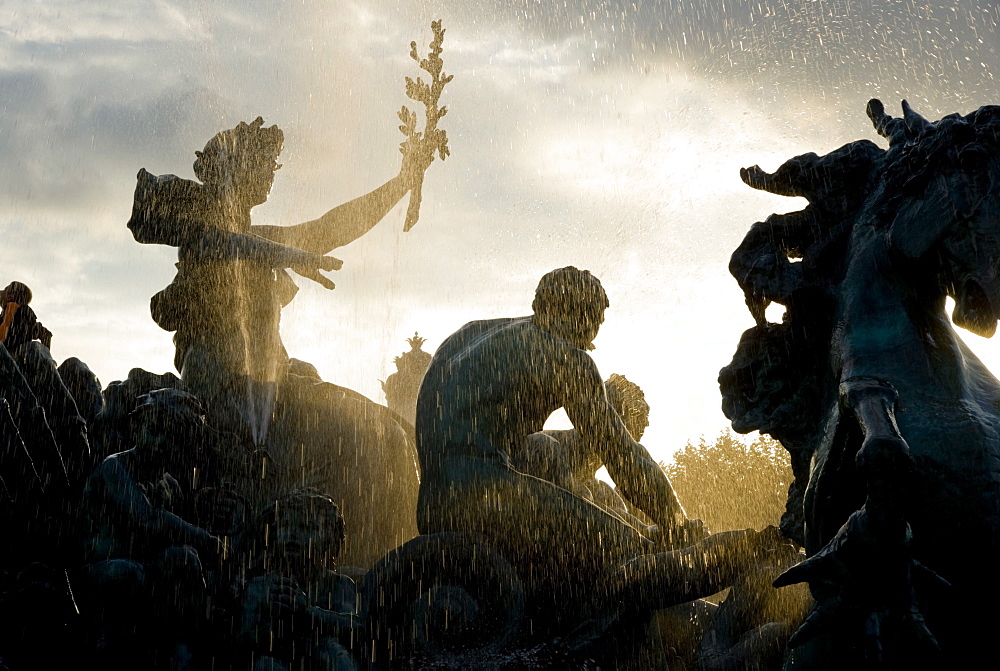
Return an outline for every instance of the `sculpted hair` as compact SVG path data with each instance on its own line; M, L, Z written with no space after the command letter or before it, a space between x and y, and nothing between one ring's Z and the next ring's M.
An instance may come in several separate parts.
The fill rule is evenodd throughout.
M275 525L278 521L286 519L306 519L317 516L321 517L333 543L332 556L337 557L343 548L345 537L345 522L338 506L331 497L314 488L307 487L298 489L279 499L259 512L255 526L257 530L263 529L265 525Z
M177 389L165 388L151 391L139 397L141 402L129 415L129 423L133 434L146 423L155 422L162 426L169 426L176 434L188 434L191 438L206 427L205 410L200 401L189 393Z
M275 125L263 127L264 119L259 116L251 123L242 122L234 128L221 131L208 141L203 150L195 152L197 157L193 167L198 179L207 184L220 182L225 174L239 164L246 165L255 161L276 159L283 145L283 132ZM279 165L273 163L273 168L278 169Z
M630 381L622 375L616 374L612 374L609 379L605 382L605 388L609 403L620 416L625 417L626 408L634 404L645 400L644 392L638 385Z
M607 309L609 302L600 280L586 270L580 270L572 266L568 266L550 272L543 276L538 285L532 305L532 309L536 315L566 316L591 312L598 309Z
M12 281L5 289L9 300L16 303L21 306L27 306L31 301L33 296L29 287L23 283L18 281Z

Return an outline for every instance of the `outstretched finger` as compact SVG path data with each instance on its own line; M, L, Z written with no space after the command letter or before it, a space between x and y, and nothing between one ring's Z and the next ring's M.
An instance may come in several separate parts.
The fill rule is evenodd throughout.
M743 182L750 186L754 186L755 183L759 181L759 176L761 169L756 165L749 168L740 168L740 177Z
M885 121L891 119L885 112L883 103L877 99L871 99L866 106L866 115L875 123L885 123Z
M338 258L330 256L321 256L322 261L319 265L320 270L333 271L339 270L342 268L344 261Z
M334 282L324 276L316 269L299 267L294 267L291 269L298 274L319 284L325 288L331 290L335 288Z
M317 272L314 276L309 278L321 285L326 289L331 290L335 289L337 287L333 281Z

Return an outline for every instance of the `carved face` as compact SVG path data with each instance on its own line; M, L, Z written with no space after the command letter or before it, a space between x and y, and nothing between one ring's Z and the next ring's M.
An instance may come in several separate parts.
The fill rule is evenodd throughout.
M266 202L273 184L275 171L281 166L277 163L277 156L260 153L248 153L234 168L232 180L233 186L239 195L240 199L252 207Z
M649 425L649 419L650 407L643 399L634 401L626 402L622 418L627 430L635 441L640 441L646 429Z
M594 305L583 311L573 325L575 333L574 344L584 349L591 349L593 341L597 336L605 318L605 307Z
M289 564L293 566L323 565L337 556L340 551L341 541L333 535L324 512L298 509L286 513L277 521L274 531L274 546L277 553Z
M259 117L250 123L242 122L233 128L221 131L208 141L203 151L196 152L197 158L193 167L196 175L205 184L217 190L243 207L253 207L266 201L273 181L274 171L278 169L277 158L282 148L283 134L277 126L263 127L263 118Z
M153 460L167 459L175 462L186 458L200 455L205 437L205 426L202 407L195 397L185 392L173 389L161 389L150 392L145 400L131 416L131 428L136 447Z

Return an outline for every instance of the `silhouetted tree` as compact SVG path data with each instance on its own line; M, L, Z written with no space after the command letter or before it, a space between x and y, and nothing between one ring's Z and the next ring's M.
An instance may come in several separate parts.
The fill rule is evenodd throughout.
M670 479L689 517L702 519L713 532L751 527L759 530L768 525L777 525L784 510L787 492L792 476L788 454L777 441L763 435L750 442L744 442L727 429L712 442L707 442L703 436L697 444L689 443L675 455L673 464L660 463Z

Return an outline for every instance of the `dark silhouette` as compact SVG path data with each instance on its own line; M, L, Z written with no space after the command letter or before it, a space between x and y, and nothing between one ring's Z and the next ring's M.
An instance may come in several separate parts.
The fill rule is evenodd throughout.
M553 483L583 498L591 501L620 518L647 536L655 536L657 532L630 512L627 503L613 487L595 477L596 471L603 466L599 446L589 443L581 432L576 429L563 430L547 430L529 435L523 448L512 457L512 465L519 471ZM613 374L604 384L608 402L622 420L629 434L635 441L639 441L648 425L649 408L641 389L621 375Z
M53 334L42 325L29 305L33 297L30 287L15 280L0 291L0 342L3 346L8 371L3 380L8 391L0 393L10 406L10 426L19 428L23 435L19 437L11 436L12 440L36 445L29 453L39 450L38 454L50 452L50 448L39 446L54 440L65 468L71 489L76 495L91 466L90 451L85 419L80 415L73 396L64 383L49 349ZM14 417L30 410L36 405L43 415L30 420ZM17 477L9 471L7 475L13 487Z
M251 225L250 209L267 201L284 136L276 126L264 127L262 117L253 121L219 133L197 155L194 171L202 183L140 171L129 227L138 242L178 246L178 272L170 286L153 297L151 307L154 320L166 330L175 332L175 364L187 389L208 404L211 424L261 444L266 434L277 386L284 378L288 358L279 336L280 309L298 292L286 271L291 270L332 290L335 284L320 272L339 269L343 262L326 254L364 235L396 205L431 161L426 153L406 152L401 173L372 192L333 209L317 219L290 227Z
M18 347L33 340L38 340L48 348L51 347L52 333L39 322L34 312L29 306L33 296L29 287L21 282L14 281L7 285L0 293L0 341L10 352L14 352Z
M202 406L189 394L169 388L150 392L132 415L134 448L105 458L89 478L84 493L83 518L87 529L82 556L86 565L77 586L83 608L91 615L90 625L98 629L94 635L105 638L113 656L132 656L131 663L148 664L159 655L169 655L178 646L188 645L207 616L211 596L206 571L218 565L224 555L224 541L193 522L192 500L199 480L211 482L214 471ZM149 613L152 617L136 618L137 613Z
M256 660L253 669L282 669L301 668L346 671L358 668L348 648L353 640L352 631L356 626L357 589L351 578L336 572L335 563L344 543L344 520L332 499L314 490L296 490L260 512L243 542L242 559L247 567L245 583L237 590L242 594L240 636L249 653L245 658Z
M416 405L420 384L431 359L431 355L420 348L426 340L415 333L413 337L406 340L411 346L411 350L393 359L398 371L388 376L381 386L386 397L387 407L409 422L411 427L415 426L416 418Z
M821 157L810 153L790 160L770 174L755 166L740 173L750 187L809 199L808 208L754 224L729 264L759 325L744 333L734 359L720 374L724 409L738 431L759 429L779 439L791 454L795 476L782 529L805 546L810 559L788 572L776 585L808 580L818 605L793 640L788 669L973 667L991 648L993 618L960 617L997 598L1000 588L995 568L1000 557L1000 471L996 464L1000 418L1000 383L958 338L944 312L946 296L955 298L954 323L986 337L994 333L1000 308L998 220L1000 216L1000 106L987 106L967 115L951 114L932 124L903 104L903 118L887 116L881 102L872 99L867 109L876 130L890 140L888 151L862 139ZM767 324L762 311L771 300L788 308L782 324Z
M139 172L129 227L137 241L178 247L177 275L150 303L155 322L175 335L177 376L133 368L127 378L105 388L85 363L72 356L57 368L49 350L52 335L36 318L28 285L14 281L0 291L0 526L6 546L0 561L0 668L66 668L80 664L111 669L276 668L355 669L359 599L355 582L378 558L416 536L417 461L410 424L394 412L349 389L325 382L311 364L288 358L279 336L280 310L298 291L287 270L333 289L325 273L342 266L329 252L364 235L408 193L412 193L405 229L418 221L423 174L432 161L449 156L440 97L449 80L441 59L444 29L435 21L429 55L422 59L411 44L411 56L431 80L407 79L406 94L425 108L423 129L412 111L402 108L402 170L383 185L308 222L293 226L253 226L249 213L268 198L284 134L259 118L219 133L196 155L194 181Z
M181 517L182 499L189 497L196 487L193 481L199 469L204 479L209 461L206 448L207 436L203 409L193 396L179 390L161 389L150 393L132 415L134 448L108 457L92 473L85 490L85 502L95 531L87 541L87 553L92 561L99 561L134 558L136 552L150 558L171 545L187 545L216 560L222 553L222 540Z
M617 612L642 613L712 594L727 586L754 563L756 554L781 545L774 533L730 532L707 537L700 522L687 520L664 473L641 445L637 444L607 398L597 367L586 352L600 328L608 301L600 282L588 272L569 267L547 273L538 285L532 316L471 322L444 341L435 354L422 385L418 401L417 442L422 474L417 522L424 536L401 549L395 561L404 567L415 562L426 567L425 555L481 556L483 584L525 585L529 607L538 608L532 597L540 593L559 607L547 610L547 626L577 624L588 617L601 619ZM657 526L636 528L614 513L555 484L518 471L513 466L530 435L540 431L547 416L564 406L581 442L598 453L623 497L653 520ZM517 581L496 552L521 576Z
M343 508L350 539L344 553L345 560L364 567L416 534L414 504L418 476L412 438L400 416L350 390L322 381L314 367L288 357L279 335L280 310L297 292L288 269L331 290L335 285L322 272L339 269L342 262L327 254L363 235L376 225L408 192L413 192L405 228L416 223L423 174L436 155L442 160L449 154L446 132L437 126L447 109L438 105L443 88L452 78L443 73L441 55L444 31L436 21L430 55L422 60L412 44L411 55L431 77L431 83L407 79L407 96L426 105L426 127L418 131L416 115L404 107L401 173L373 191L333 209L315 220L292 226L252 226L251 209L267 201L284 135L276 126L265 127L261 118L218 133L198 154L193 168L200 182L140 171L129 226L138 242L177 246L179 260L174 281L150 301L153 318L164 330L173 331L181 387L204 403L208 422L214 429L234 435L234 442L252 453L268 477L247 478L241 492L252 506L264 505L300 486L316 487L343 505L349 498L366 497ZM102 443L114 443L121 434L107 410L100 421Z

